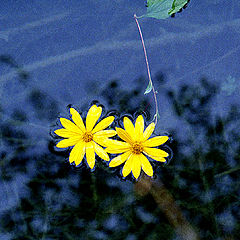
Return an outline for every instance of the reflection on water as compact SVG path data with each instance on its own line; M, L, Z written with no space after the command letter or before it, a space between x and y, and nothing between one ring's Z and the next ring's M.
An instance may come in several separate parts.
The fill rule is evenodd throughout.
M239 155L240 151L239 116L238 106L234 106L223 116L214 116L213 111L215 98L218 93L219 88L206 79L201 79L197 85L184 85L176 90L167 89L163 88L174 113L173 117L182 123L174 129L167 129L174 139L170 145L174 155L170 164L155 166L156 179L150 182L141 180L136 184L117 177L118 171L109 169L107 165L100 161L96 161L96 169L93 173L86 167L74 168L66 161L70 151L55 151L55 143L49 134L59 115L58 109L62 108L54 98L36 88L28 87L25 93L26 109L19 110L17 104L12 114L0 106L1 143L0 148L1 159L0 164L1 181L0 185L1 197L0 201L1 217L0 229L5 239L178 239L178 235L185 239L236 239L240 228L239 221ZM151 119L150 113L152 106L148 97L144 97L145 79L139 78L132 89L125 89L120 87L120 80L115 79L106 85L101 94L107 110L112 110L135 117L136 112L145 112L147 122ZM154 81L162 86L165 80L163 74L159 74ZM91 103L84 102L77 107L84 111L83 107ZM15 63L10 59L2 58L8 65ZM123 116L119 115L119 123Z

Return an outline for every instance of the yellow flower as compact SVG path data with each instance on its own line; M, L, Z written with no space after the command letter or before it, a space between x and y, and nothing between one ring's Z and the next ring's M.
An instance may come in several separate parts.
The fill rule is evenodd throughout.
M74 108L70 108L70 114L71 112L73 122L69 120L64 118L60 118L60 122L64 128L55 130L55 134L67 139L65 139L57 143L56 147L61 148L66 148L72 146L74 146L70 153L69 159L70 163L75 162L76 166L80 164L86 152L86 159L88 164L91 169L93 169L95 165L95 153L101 158L107 161L110 160L108 155L104 149L100 146L107 146L103 143L110 137L116 135L116 130L103 130L106 128L114 121L114 117L112 116L107 117L102 120L95 126L95 125L102 113L102 108L95 105L92 105L87 114L86 121L86 128L80 115Z
M135 127L129 118L124 117L123 121L125 130L121 128L116 128L117 134L124 141L110 140L112 139L107 140L107 148L104 150L109 153L116 154L123 153L112 159L108 167L115 167L120 165L125 162L122 172L123 177L126 177L132 171L133 175L136 179L138 178L142 169L149 176L153 176L153 169L149 161L146 156L147 156L157 161L164 162L166 161L165 157L167 157L168 153L162 150L152 147L155 147L164 144L168 140L168 136L158 136L148 139L154 131L155 125L156 124L152 123L144 130L144 120L142 116L143 115L139 115L135 123Z

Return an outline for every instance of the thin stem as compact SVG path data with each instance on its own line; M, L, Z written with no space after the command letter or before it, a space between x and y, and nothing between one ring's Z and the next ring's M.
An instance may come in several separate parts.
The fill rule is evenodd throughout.
M146 65L147 65L147 69L149 81L151 83L152 87L152 89L154 97L156 112L154 116L155 121L155 125L157 124L158 110L158 104L156 94L158 93L155 90L151 77L150 69L148 61L147 53L144 41L143 36L139 22L138 22L136 14L134 14L134 18L136 22L139 32L143 48L145 57Z
M221 177L228 174L232 173L232 172L240 170L240 165L239 165L236 167L223 172L216 175L215 174L215 179L217 177Z

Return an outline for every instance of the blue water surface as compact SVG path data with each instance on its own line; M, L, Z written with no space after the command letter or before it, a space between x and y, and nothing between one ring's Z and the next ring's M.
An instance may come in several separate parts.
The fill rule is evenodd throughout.
M136 112L146 112L146 122L150 123L155 113L155 105L152 93L144 95L148 82L146 65L142 46L134 15L141 16L146 12L145 1L116 0L94 1L43 1L2 1L0 11L0 124L1 128L0 161L0 207L1 229L0 239L177 239L182 234L177 223L171 222L163 208L149 195L139 195L136 185L130 178L123 182L119 174L120 169L110 173L106 165L102 165L92 173L87 167L77 169L69 167L67 151L57 151L54 147L55 141L50 133L56 128L59 116L69 117L69 103L85 115L94 99L105 107L105 112L116 109L118 118L125 114L136 116ZM239 143L240 43L240 1L211 0L195 1L191 0L185 10L165 20L146 18L139 19L145 40L153 82L156 89L160 117L154 134L170 134L174 141L168 144L174 155L169 165L156 165L156 178L172 196L187 222L191 224L199 239L235 239L240 229L239 222L239 159L240 147ZM185 240L188 235L184 232Z

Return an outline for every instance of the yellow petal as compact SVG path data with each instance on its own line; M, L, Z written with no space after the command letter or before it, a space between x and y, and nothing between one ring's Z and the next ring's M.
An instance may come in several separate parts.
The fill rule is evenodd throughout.
M143 143L143 146L148 147L155 147L163 144L170 138L167 136L156 136L158 137L154 137L150 139L149 139Z
M93 137L93 141L100 145L104 147L108 147L107 146L106 142L110 139L107 138L101 137L96 137L94 133Z
M160 149L154 148L144 147L143 151L148 155L158 157L168 157L169 154L166 152Z
M93 128L96 123L101 115L102 112L102 108L100 107L96 107L98 106L94 105L89 109L86 119L86 130L88 131L92 131Z
M94 148L94 150L99 157L106 161L109 161L110 160L108 155L103 148L98 145L97 143L93 142Z
M126 161L129 157L131 154L131 153L132 152L128 151L124 153L120 155L119 155L111 160L111 163L110 161L109 167L115 167L120 165Z
M70 108L70 112L72 116L72 119L77 126L79 127L82 132L85 132L86 131L85 126L83 122L82 118L78 112L73 108Z
M87 144L86 142L86 159L88 164L91 169L93 169L95 165L95 156L94 147L92 142L88 142Z
M166 162L166 159L163 157L154 156L148 155L149 157L157 161L162 162Z
M139 177L141 170L141 166L140 157L139 159L140 154L134 154L133 157L132 170L133 176L137 179Z
M108 138L116 135L118 133L114 130L103 130L98 132L94 134L93 135L93 141L94 141L100 145L104 147L106 147L109 145L106 143L109 139Z
M113 154L118 154L123 153L130 150L129 149L129 148L120 149L116 149L108 148L108 147L104 150L107 152Z
M152 123L149 125L148 126L145 130L143 134L143 141L145 141L150 137L153 132L155 128L155 123Z
M81 134L74 132L67 130L69 129L61 128L63 129L58 129L53 132L59 136L66 138L69 138L74 136L78 136Z
M140 154L140 156L141 166L143 170L148 176L152 176L153 174L153 169L150 163L146 157L142 154Z
M124 127L126 131L131 137L134 141L135 138L135 129L133 124L129 118L128 117L124 117L123 121L124 125Z
M107 117L102 120L96 125L92 131L92 133L95 133L102 130L106 128L110 125L111 125L114 120L114 116L110 116L108 117Z
M70 163L75 162L76 165L79 165L82 161L83 158L85 154L85 144L82 140L81 142L78 142L73 148L70 153L69 160Z
M136 139L140 141L144 140L143 139L144 122L143 116L141 115L139 115L136 120L135 125L135 129Z
M129 150L130 150L131 147L130 144L129 144L125 142L114 140L108 139L105 143L107 147L105 150L105 151L109 153L114 153L112 154L117 153L115 154L125 152Z
M125 142L111 139L108 139L104 142L109 146L107 147L114 148L130 148L131 146L130 144Z
M61 121L62 126L70 131L74 132L79 133L81 134L82 132L74 123L69 120L65 118L60 118L60 123Z
M101 137L106 138L115 136L117 133L115 130L101 130L101 131L94 133L94 135L92 136L97 137Z
M63 140L57 143L56 147L61 148L65 148L76 145L80 140L81 142L81 137L77 136L78 137L73 137L66 139Z
M126 177L131 172L132 168L133 158L133 154L131 155L130 156L125 163L123 169L122 168L122 173L123 177Z
M132 143L133 141L131 137L128 133L128 131L127 133L124 129L116 127L116 130L119 137L123 140L128 143Z

